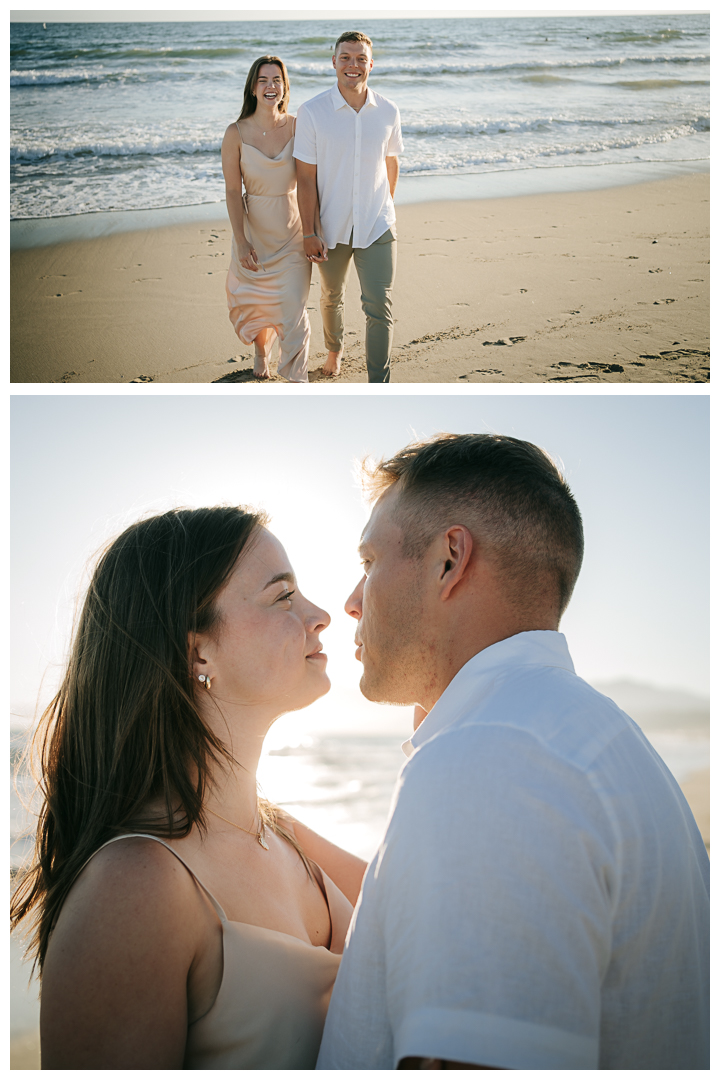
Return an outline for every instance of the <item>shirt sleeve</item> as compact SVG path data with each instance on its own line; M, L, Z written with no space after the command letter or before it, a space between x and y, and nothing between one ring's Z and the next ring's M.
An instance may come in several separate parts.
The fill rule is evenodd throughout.
M599 799L584 774L544 751L528 733L496 726L448 733L420 748L405 768L377 873L383 892L383 927L387 964L388 1009L396 1064L406 1056L423 1056L502 1068L598 1069L601 982L610 957L614 836Z
M316 132L310 112L301 104L297 113L293 157L309 164L317 164Z
M397 109L395 119L388 144L387 156L393 156L402 153L404 149L401 130L400 115Z

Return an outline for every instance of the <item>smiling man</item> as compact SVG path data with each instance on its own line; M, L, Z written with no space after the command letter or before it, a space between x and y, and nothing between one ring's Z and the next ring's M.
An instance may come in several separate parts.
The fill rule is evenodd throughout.
M709 1069L709 862L699 831L676 781L631 719L577 676L558 622L570 599L583 559L583 521L569 487L547 455L530 443L497 435L445 435L407 447L368 475L375 504L360 545L364 574L345 607L358 622L356 641L364 670L360 688L369 700L420 706L385 835L364 879L328 1014L318 1065L322 1069L453 1068L572 1069Z
M398 155L403 149L398 106L367 87L373 65L371 40L362 32L352 31L339 36L332 59L338 82L329 90L318 95L298 108L294 150L297 168L298 198L307 259L318 264L322 285L321 304L327 358L323 371L327 376L339 375L344 347L344 295L350 260L354 260L362 290L362 303L366 318L366 360L369 382L389 382L393 332L392 293L396 262L396 234L393 198L399 173ZM314 231L318 199L323 237Z

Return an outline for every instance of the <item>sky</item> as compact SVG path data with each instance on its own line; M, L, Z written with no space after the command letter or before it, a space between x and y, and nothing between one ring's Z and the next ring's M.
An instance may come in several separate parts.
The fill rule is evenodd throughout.
M478 10L477 0L453 0L452 10L437 9L437 0L393 0L392 9L341 8L331 0L316 2L316 6L309 9L296 0L285 0L285 7L271 11L261 9L240 11L228 4L223 11L222 4L214 5L215 10L207 11L185 8L176 4L166 10L139 10L135 7L125 10L82 10L76 9L10 10L11 21L53 22L80 21L197 21L314 19L342 17L346 19L418 18L521 17L528 15L548 15L565 14L604 15L667 12L693 13L708 9L682 9L675 5L654 4L645 6L634 4L614 4L605 10L599 5L588 6L588 11L575 0L548 5L537 0L523 0L520 10Z
M363 456L388 457L410 441L440 432L492 431L528 440L546 449L562 468L584 516L586 559L563 625L578 674L594 683L621 678L704 694L708 692L708 528L709 400L695 394L573 393L498 394L398 393L380 396L337 392L300 399L298 394L163 395L143 389L142 396L128 393L13 397L12 404L12 702L15 708L49 701L61 671L77 595L90 557L109 539L139 517L180 505L251 504L271 513L271 529L284 544L304 594L331 613L332 623L322 636L334 689L315 709L306 727L384 726L391 715L404 725L406 711L366 704L356 688L361 669L353 654L354 623L342 606L361 575L356 546L369 512L353 474Z

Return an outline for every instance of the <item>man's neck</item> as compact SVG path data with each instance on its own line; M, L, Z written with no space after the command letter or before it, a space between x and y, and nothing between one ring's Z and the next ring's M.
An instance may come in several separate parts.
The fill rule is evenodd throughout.
M368 89L366 84L362 90L356 89L346 89L340 86L339 80L337 86L341 95L348 104L352 108L357 112L361 110L367 99Z

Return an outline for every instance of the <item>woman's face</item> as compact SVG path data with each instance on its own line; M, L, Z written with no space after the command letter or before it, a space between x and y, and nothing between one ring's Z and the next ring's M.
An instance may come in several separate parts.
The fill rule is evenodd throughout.
M262 64L258 71L258 75L254 90L257 100L262 101L270 106L279 105L284 95L284 83L281 69L275 64Z
M210 674L212 697L220 702L266 708L275 716L306 706L329 691L330 685L326 672L327 657L323 654L319 635L329 624L331 616L305 598L297 587L293 571L283 547L271 533L263 529L254 545L242 555L216 602L219 618L215 632L198 639L194 675Z

